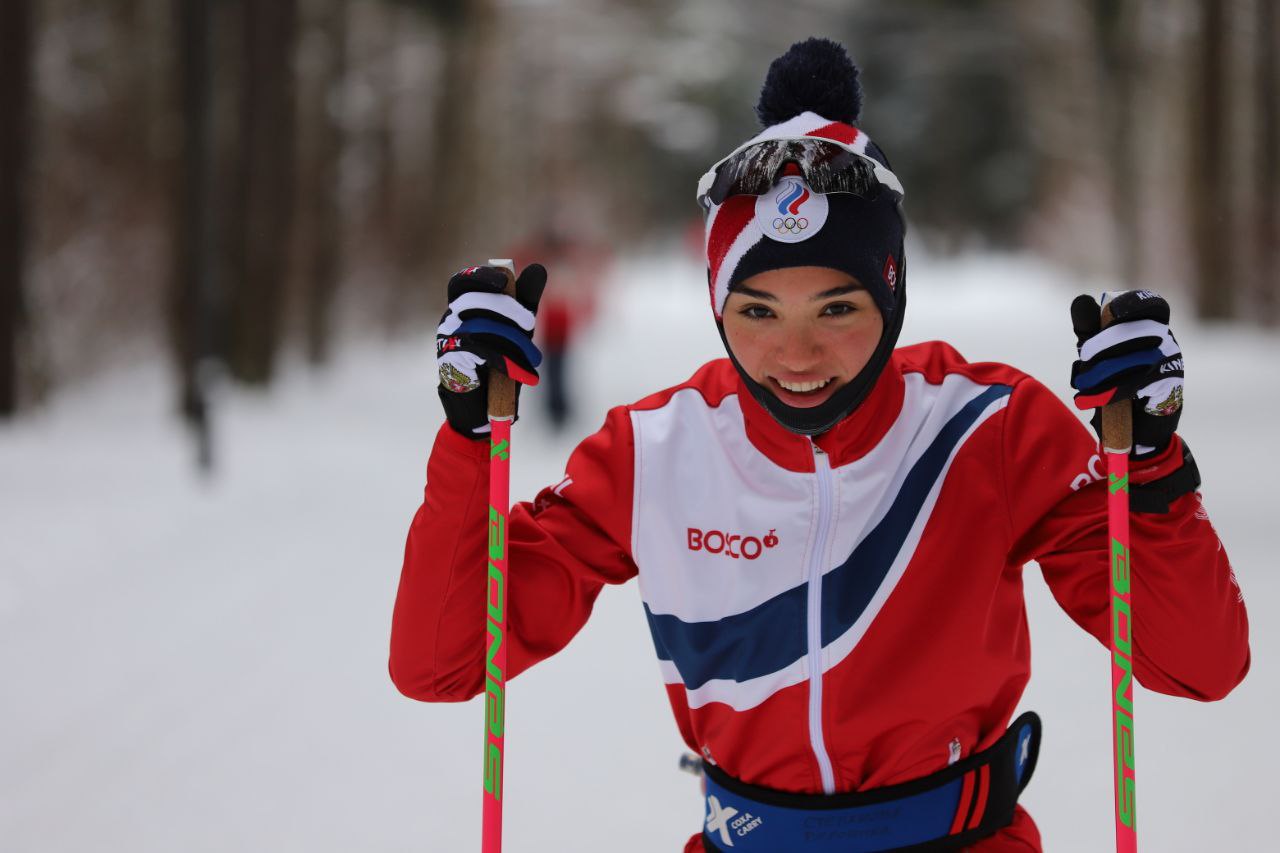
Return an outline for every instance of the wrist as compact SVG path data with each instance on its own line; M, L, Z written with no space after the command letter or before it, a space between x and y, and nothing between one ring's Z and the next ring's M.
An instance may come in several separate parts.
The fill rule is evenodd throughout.
M441 449L447 452L464 456L478 460L488 460L488 434L477 435L473 438L464 434L454 425L447 421L437 431L436 445Z
M442 385L437 388L448 425L459 438L476 444L488 439L487 391L484 385L475 390L464 393L452 392Z
M1180 467L1184 445L1180 437L1175 433L1159 449L1141 454L1130 451L1130 483L1145 483L1165 476Z
M1199 488L1201 480L1197 464L1185 442L1175 435L1168 449L1159 459L1130 472L1130 508L1137 512L1160 514L1168 513L1171 505L1176 499Z

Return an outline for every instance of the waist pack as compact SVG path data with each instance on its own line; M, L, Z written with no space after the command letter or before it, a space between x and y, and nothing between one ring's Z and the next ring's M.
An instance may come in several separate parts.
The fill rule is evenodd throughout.
M783 792L743 783L708 762L703 767L707 816L702 839L706 850L720 853L879 853L883 851L954 851L992 834L1011 823L1018 797L1030 779L1037 759L1041 733L1040 717L1031 711L1020 716L994 745L931 775L900 784L865 791L826 796Z

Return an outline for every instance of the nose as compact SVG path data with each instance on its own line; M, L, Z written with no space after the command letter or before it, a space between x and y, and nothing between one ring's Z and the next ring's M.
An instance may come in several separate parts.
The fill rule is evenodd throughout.
M783 329L776 344L774 355L775 361L786 370L799 374L810 372L822 363L824 354L822 344L816 335L812 334L812 330L802 325L791 328Z

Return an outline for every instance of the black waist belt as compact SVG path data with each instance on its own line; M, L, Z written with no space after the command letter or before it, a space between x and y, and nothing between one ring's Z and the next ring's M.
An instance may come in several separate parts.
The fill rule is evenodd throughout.
M707 815L702 841L707 850L719 853L878 853L885 851L953 851L993 834L1012 821L1017 798L1032 776L1039 748L1042 725L1036 713L1028 712L1019 717L992 747L928 776L905 783L865 791L826 796L788 793L746 784L729 776L715 765L704 764Z

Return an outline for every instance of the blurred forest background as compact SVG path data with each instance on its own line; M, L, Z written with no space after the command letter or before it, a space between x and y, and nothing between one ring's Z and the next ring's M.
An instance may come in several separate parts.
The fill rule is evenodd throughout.
M1173 294L1181 311L1275 327L1280 321L1280 28L1275 0L899 0L895 2L704 0L2 0L0 21L0 421L36 407L51 394L122 361L164 357L172 364L176 402L209 460L207 409L210 385L225 381L268 387L284 358L325 365L352 336L429 334L450 272L547 230L625 251L688 235L698 224L692 189L705 167L756 130L752 107L769 61L796 39L821 34L844 42L862 68L866 105L860 124L885 148L904 182L915 244L937 254L990 249L1034 252L1075 270Z

